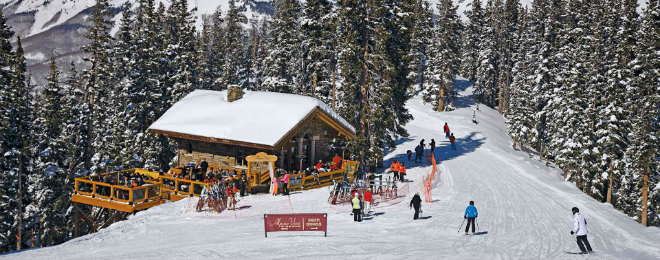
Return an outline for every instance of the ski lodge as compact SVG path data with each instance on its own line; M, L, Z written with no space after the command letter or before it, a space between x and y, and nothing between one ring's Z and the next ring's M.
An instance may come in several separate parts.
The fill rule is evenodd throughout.
M149 131L171 138L178 144L178 166L165 173L138 169L131 169L75 178L75 190L71 197L74 213L74 236L95 232L125 218L128 214L162 204L167 200L174 201L201 195L204 189L208 190L211 184L185 175L186 168L191 171L204 160L209 164L209 171L233 172L233 175L216 176L219 182L228 187L236 184L244 172L247 178L246 188L248 192L267 191L274 178L281 179L275 172L276 168L288 171L311 168L320 160L328 163L336 155L343 157L342 143L355 137L355 129L323 102L315 98L290 94L253 91L244 91L239 88L230 88L224 91L195 90L175 104L150 126ZM289 190L305 190L328 186L345 176L352 178L359 165L356 161L342 160L336 169L322 172L315 176L301 173L290 174Z
M332 145L343 139L352 139L356 130L345 120L320 100L310 97L290 94L254 91L242 91L239 87L223 91L197 90L191 93L175 104L149 128L150 132L166 135L178 144L178 165L183 166L189 163L200 163L203 159L211 165L232 168L246 165L245 157L262 152L279 157L276 166L285 170L297 170L315 165L320 158L325 162L332 159L335 154L341 155L342 150Z

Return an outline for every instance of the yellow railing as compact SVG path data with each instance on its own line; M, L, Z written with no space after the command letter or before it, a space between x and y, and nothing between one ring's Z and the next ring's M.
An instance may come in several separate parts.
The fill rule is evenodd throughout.
M154 183L136 187L128 187L117 185L113 185L105 183L88 180L84 178L75 178L75 190L76 194L114 201L129 203L136 203L159 199L161 195L161 190L162 184L158 183Z
M160 178L162 182L162 191L173 193L177 195L187 195L200 196L201 192L205 186L208 188L211 184L207 183L177 178L169 176L161 176Z

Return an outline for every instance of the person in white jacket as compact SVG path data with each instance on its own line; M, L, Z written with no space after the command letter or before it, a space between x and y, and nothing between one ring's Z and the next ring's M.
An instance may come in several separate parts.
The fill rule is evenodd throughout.
M582 253L593 253L592 249L588 241L587 236L588 231L587 228L587 222L585 218L579 213L579 209L576 207L572 207L573 219L573 230L571 231L571 235L575 235L577 236L576 240L579 247ZM585 248L586 245L586 250Z

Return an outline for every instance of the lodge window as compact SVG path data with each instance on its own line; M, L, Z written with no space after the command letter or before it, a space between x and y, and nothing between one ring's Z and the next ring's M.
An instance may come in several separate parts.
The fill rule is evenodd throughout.
M192 143L190 142L189 141L188 146L187 153L192 153Z

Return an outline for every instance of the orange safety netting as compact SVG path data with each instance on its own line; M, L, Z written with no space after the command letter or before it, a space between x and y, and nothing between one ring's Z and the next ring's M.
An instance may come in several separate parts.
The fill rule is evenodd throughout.
M432 203L432 190L434 183L435 176L437 172L436 161L433 154L427 153L427 158L428 160L430 156L430 160L429 160L432 165L432 171L427 177L423 179L423 186L425 198L425 202L428 203Z

